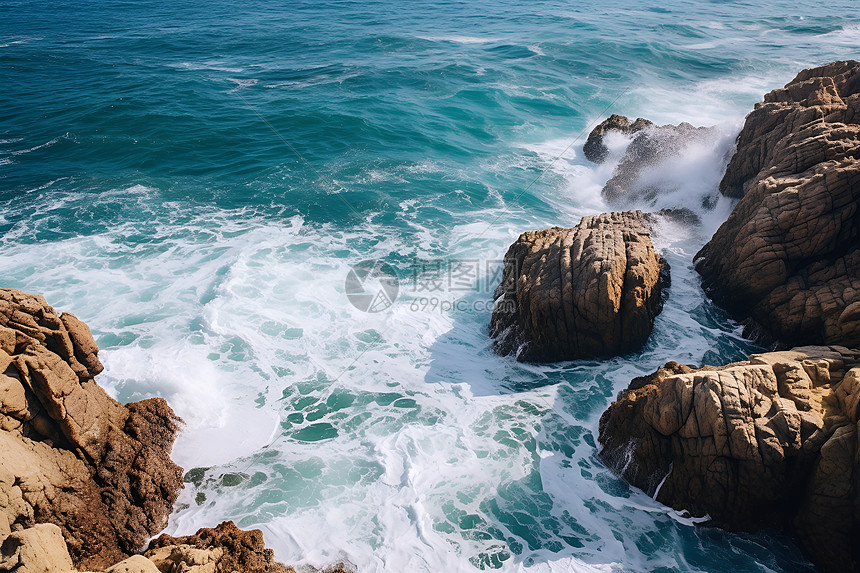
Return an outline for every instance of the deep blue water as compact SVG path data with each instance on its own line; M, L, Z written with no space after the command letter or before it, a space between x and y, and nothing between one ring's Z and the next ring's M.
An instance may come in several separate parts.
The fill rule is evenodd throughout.
M486 335L495 264L520 231L575 223L584 214L606 211L598 192L613 166L594 167L580 156L589 127L611 113L720 127L712 148L692 150L665 169L678 188L658 206L692 206L713 190L744 115L765 92L786 83L803 67L859 56L860 22L854 3L670 1L650 6L633 2L330 2L154 2L49 2L5 0L0 10L0 284L44 294L55 307L72 311L91 325L107 368L99 381L121 401L164 395L187 423L173 456L192 473L167 530L184 534L227 518L262 530L282 561L322 565L343 558L365 571L583 570L794 571L809 566L789 538L780 533L734 534L698 527L624 484L602 465L594 452L598 416L628 380L667 361L730 362L756 349L740 337L737 327L703 297L688 260L732 205L702 213L702 228L668 229L658 241L674 270L670 300L643 352L609 361L529 366L493 355ZM352 264L378 258L395 266L401 279L399 300L385 312L367 314L349 305L343 284ZM452 261L475 263L479 273L456 285L447 273ZM442 268L438 290L427 289L428 266ZM410 282L418 260L424 273Z

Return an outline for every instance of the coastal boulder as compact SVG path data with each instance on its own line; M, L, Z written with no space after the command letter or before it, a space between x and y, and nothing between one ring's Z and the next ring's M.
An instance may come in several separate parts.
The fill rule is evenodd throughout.
M602 416L599 425L600 456L615 472L662 503L697 516L709 516L713 523L733 530L792 524L804 546L825 571L857 571L860 559L855 533L860 525L860 452L857 430L860 396L860 351L836 347L799 347L789 351L752 355L749 360L720 367L697 368L670 363L650 376L635 379Z
M0 289L0 537L42 523L54 523L60 528L76 567L86 569L102 569L136 552L150 536L164 528L181 484L181 469L172 462L169 456L180 422L163 399L155 398L123 406L108 396L93 379L103 369L95 342L87 326L71 314L58 314L42 297L11 289Z
M495 340L494 351L503 355L515 353L518 360L541 362L616 355L638 350L648 338L655 318L662 309L663 293L669 282L668 264L654 249L649 235L653 217L638 211L585 216L574 228L554 228L523 233L507 252L502 280L495 294L497 302L491 318L490 333Z
M860 347L860 62L846 61L803 71L783 88L772 91L751 111L737 140L737 149L719 186L724 195L740 199L732 214L694 258L706 294L747 326L746 333L766 343L797 344L833 344Z
M630 119L622 115L614 114L596 126L590 133L583 147L583 153L588 160L597 163L602 163L608 155L609 150L604 141L605 137L611 133L618 133L626 135L630 135L654 124L650 121L643 118L638 118L631 122Z

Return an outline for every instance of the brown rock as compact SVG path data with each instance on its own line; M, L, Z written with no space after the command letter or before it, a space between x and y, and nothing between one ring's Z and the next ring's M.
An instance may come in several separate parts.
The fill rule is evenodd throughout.
M73 565L64 541L60 528L52 524L40 524L30 528L14 533L6 537L0 546L0 571L6 571L18 573L72 573Z
M78 573L73 564L60 528L54 524L43 523L12 533L0 542L0 572L21 573ZM140 555L134 555L106 569L103 573L160 573L152 561Z
M737 318L748 323L747 333L765 341L775 341L785 344L837 344L854 347L860 345L860 62L846 61L804 71L782 89L773 90L748 116L719 189L727 196L741 198L731 215L694 259L706 294Z
M180 422L163 400L157 398L123 406L108 396L92 378L102 370L97 347L87 326L70 314L59 315L41 297L10 289L0 289L0 464L0 535L45 522L60 526L72 558L80 568L102 569L134 553L151 535L164 528L181 484L181 469L168 458Z
M589 135L586 142L583 147L583 153L588 160L597 163L602 163L606 158L608 154L608 149L603 140L606 135L611 132L616 132L630 135L654 124L648 120L643 118L638 118L632 122L626 116L613 114L593 129Z
M856 571L860 554L854 535L860 525L860 450L857 439L856 410L860 388L860 352L841 347L800 347L789 351L754 355L747 361L720 367L688 368L671 363L653 375L635 380L601 417L599 433L602 459L620 475L659 501L695 516L710 516L714 523L737 530L792 523L802 542L825 571Z
M175 538L165 534L152 541L146 554L155 564L162 573L171 573L175 571L187 571L191 573L230 573L235 570L245 573L294 573L293 569L288 568L274 560L272 550L265 547L262 531L258 530L245 531L240 529L231 521L225 521L213 529L205 528L199 530L195 535Z
M668 286L668 264L655 252L650 239L650 217L642 212L635 211L586 217L573 229L555 228L523 233L507 252L502 281L495 294L499 301L491 317L490 334L495 339L494 350L503 355L514 353L521 361L549 361L604 356L634 351L643 345L649 336L655 316L662 310L662 289Z
M135 555L107 569L106 569L104 573L160 573L158 569L152 561L140 555Z

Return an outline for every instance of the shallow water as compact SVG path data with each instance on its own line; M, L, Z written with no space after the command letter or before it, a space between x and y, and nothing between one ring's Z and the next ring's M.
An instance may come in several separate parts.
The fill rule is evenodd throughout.
M670 1L653 8L630 2L287 2L54 2L10 1L0 4L0 230L0 284L38 293L89 323L107 367L99 382L121 401L164 395L186 423L173 457L190 472L167 532L183 534L233 518L241 527L260 527L281 561L318 565L346 559L364 572L514 570L796 571L810 566L782 533L736 534L699 527L619 480L599 462L595 448L598 416L630 379L667 361L725 363L755 351L723 313L703 297L689 260L732 207L726 200L704 211L700 199L713 194L744 115L763 93L790 80L803 67L856 56L860 25L852 3ZM486 334L499 260L520 231L574 223L582 216L607 210L598 193L613 165L591 166L580 154L589 127L610 113L720 127L712 144L691 149L660 172L672 189L655 207L691 207L703 217L702 227L663 226L654 241L672 265L673 285L650 341L640 353L610 360L527 366L493 354ZM344 282L352 264L378 258L395 267L401 279L398 300L385 312L363 313L347 301ZM452 262L470 265L474 273L448 277Z

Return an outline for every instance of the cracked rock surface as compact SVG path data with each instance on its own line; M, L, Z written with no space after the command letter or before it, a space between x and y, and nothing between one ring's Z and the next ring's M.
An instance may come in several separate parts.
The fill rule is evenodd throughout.
M706 294L737 318L747 322L747 333L767 342L779 342L789 346L800 344L838 344L853 347L860 346L860 62L844 61L803 71L783 88L771 91L748 116L719 189L725 195L740 199L732 214L694 258Z
M650 236L652 216L638 211L627 211L585 217L573 228L554 228L523 233L507 252L502 281L494 294L498 302L491 317L490 334L495 339L494 350L501 355L516 354L517 360L540 362L616 355L636 350L645 343L663 304L662 290L669 285L668 265L654 249Z
M860 548L855 541L860 519L860 448L857 441L860 410L860 351L843 347L810 346L752 356L746 361L719 367L694 368L671 362L651 375L635 379L601 417L599 427L600 454L609 467L660 502L696 516L710 516L714 523L734 530L791 524L803 545L825 571L857 571L860 566Z

